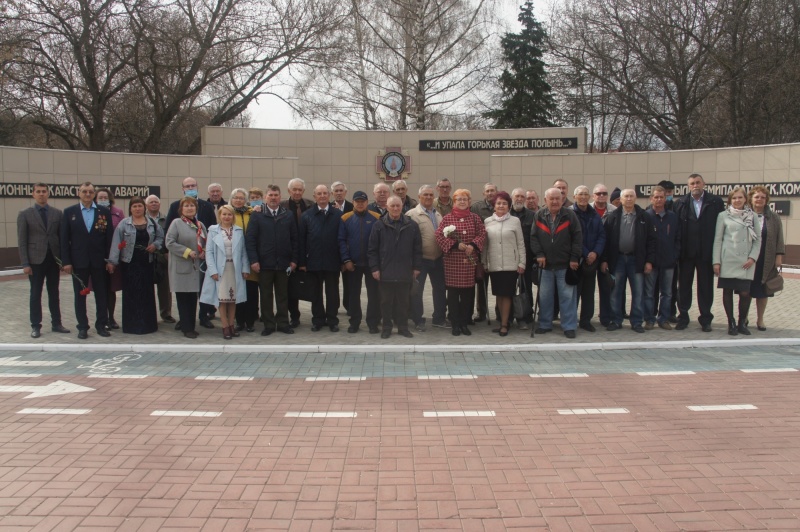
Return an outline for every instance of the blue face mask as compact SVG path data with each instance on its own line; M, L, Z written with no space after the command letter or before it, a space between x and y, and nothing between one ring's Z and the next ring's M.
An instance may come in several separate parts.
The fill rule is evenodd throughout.
M95 203L99 206L100 206L108 208L110 205L110 201L98 201Z
M264 202L261 200L254 200L250 202L250 206L252 207L263 206Z
M196 199L198 197L198 193L197 189L190 189L185 191L184 192L185 196Z
M667 195L666 197L666 201L671 201L673 200L673 196L671 195Z

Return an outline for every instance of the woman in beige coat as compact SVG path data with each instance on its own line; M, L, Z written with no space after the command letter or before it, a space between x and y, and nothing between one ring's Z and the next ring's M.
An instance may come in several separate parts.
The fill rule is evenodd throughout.
M507 192L502 191L497 193L494 202L494 214L485 220L487 240L482 256L483 263L490 276L492 288L492 294L495 295L501 322L501 326L493 331L504 337L508 334L512 300L516 290L518 276L525 273L526 259L526 254L522 229L519 219L510 215L511 197Z
M750 284L754 277L756 263L758 259L761 245L761 228L757 217L747 204L747 191L742 187L735 187L729 195L727 208L718 215L713 250L713 270L718 279L718 288L723 289L723 304L728 320L728 334L734 336L738 334L751 335L746 322L751 301ZM739 294L738 317L738 325L733 313L733 294L735 290Z

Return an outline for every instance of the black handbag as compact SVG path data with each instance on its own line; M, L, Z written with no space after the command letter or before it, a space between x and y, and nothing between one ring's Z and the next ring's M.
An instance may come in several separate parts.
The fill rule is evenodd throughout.
M290 298L311 302L314 300L316 287L315 278L314 276L305 271L295 270L289 277L289 282L288 293Z
M526 312L531 309L531 302L525 287L524 275L519 274L518 277L516 292L512 299L513 311L513 317L520 320L526 317Z

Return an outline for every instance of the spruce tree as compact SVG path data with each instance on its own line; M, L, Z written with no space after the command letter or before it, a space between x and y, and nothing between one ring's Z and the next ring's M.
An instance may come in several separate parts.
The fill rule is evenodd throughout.
M504 60L507 66L499 78L503 95L500 108L484 113L484 117L495 121L494 128L500 129L513 128L547 127L554 125L552 121L556 107L550 87L546 80L545 64L542 59L546 32L535 18L532 1L528 0L521 8L518 18L523 27L521 33L507 33L501 40Z

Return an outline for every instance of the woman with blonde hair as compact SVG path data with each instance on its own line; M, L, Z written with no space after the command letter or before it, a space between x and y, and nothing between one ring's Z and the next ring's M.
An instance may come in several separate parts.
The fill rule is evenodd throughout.
M757 330L766 332L766 327L764 323L764 315L768 300L773 294L766 293L765 284L768 278L776 274L781 267L785 248L782 224L779 216L771 211L769 207L769 193L766 187L759 185L749 190L748 197L748 203L758 218L761 226L761 248L755 267L754 278L750 286L750 296L756 299L757 317Z
M480 217L470 211L471 192L465 189L458 189L453 194L453 210L443 218L435 234L437 242L444 254L445 283L447 290L448 309L452 326L452 336L472 335L467 326L470 319L475 297L475 272L486 237L486 232L484 224Z
M740 333L747 336L751 334L747 326L747 317L751 301L750 288L761 247L761 227L757 216L747 204L747 191L742 187L735 187L729 194L727 208L718 215L712 255L713 272L718 278L718 288L723 289L723 304L728 320L728 334L734 336ZM738 316L738 326L733 311L733 292L739 293Z
M245 281L247 300L243 302L237 302L234 331L234 336L239 336L238 332L245 329L249 332L255 332L255 323L258 317L259 289L259 273L251 272ZM247 202L248 192L241 188L236 188L231 192L229 202L235 211L234 224L242 229L245 240L253 212L261 212L261 207L256 211L255 207L263 204L257 203L254 207L253 203L260 200L253 200L254 197L263 198L263 192L257 188L251 188L249 192L250 200L250 206Z
M229 340L234 336L234 327L236 304L245 302L247 298L245 281L251 270L246 251L243 229L234 224L235 210L231 205L222 205L217 211L218 224L209 227L206 251L206 262L207 266L200 301L218 308L223 327L223 338Z

